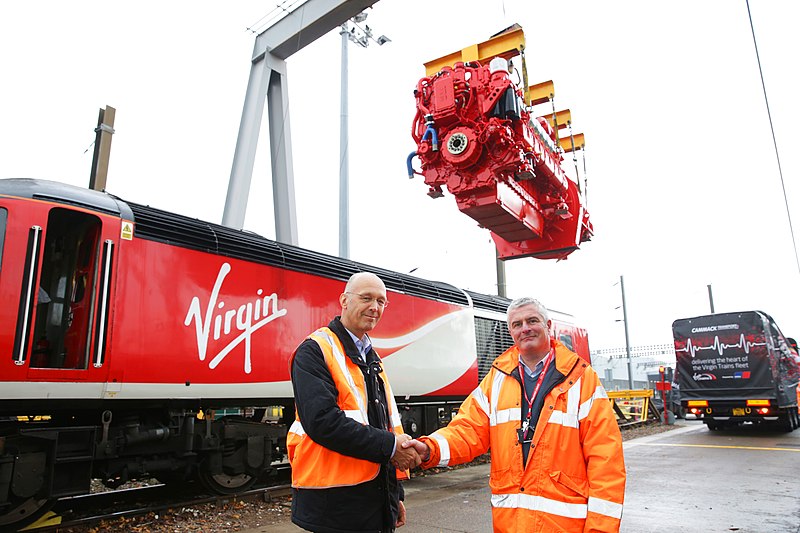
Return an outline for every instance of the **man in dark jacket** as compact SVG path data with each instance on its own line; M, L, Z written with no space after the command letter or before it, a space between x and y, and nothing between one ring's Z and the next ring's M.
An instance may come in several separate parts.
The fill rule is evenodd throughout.
M290 429L287 440L293 480L292 521L304 529L318 533L389 533L406 522L402 487L397 477L397 472L418 465L420 460L414 448L404 449L399 444L411 438L402 432L399 415L378 355L372 348L368 332L376 326L388 302L384 283L373 273L358 273L351 277L339 299L342 310L341 317L334 318L327 327L314 332L297 347L291 363L291 375L298 417Z

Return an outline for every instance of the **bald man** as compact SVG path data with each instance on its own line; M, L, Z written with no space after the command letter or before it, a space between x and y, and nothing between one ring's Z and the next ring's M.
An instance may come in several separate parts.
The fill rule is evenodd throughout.
M368 332L376 327L388 304L385 285L376 274L361 272L351 276L339 298L342 314L334 318L328 325L313 332L297 348L290 361L297 417L287 436L287 444L292 471L292 522L305 529L317 533L388 533L405 524L402 486L399 480L407 477L407 469L419 465L420 459L414 448L403 448L400 444L411 438L403 433L398 411L380 358L373 348Z

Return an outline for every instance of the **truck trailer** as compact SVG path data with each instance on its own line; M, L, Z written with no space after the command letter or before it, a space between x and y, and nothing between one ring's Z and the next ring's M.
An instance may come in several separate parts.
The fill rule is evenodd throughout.
M759 311L722 313L675 320L672 325L675 345L677 379L681 393L681 403L686 412L700 417L710 430L718 430L746 423L773 424L788 432L800 427L797 390L800 373L800 357L769 314Z

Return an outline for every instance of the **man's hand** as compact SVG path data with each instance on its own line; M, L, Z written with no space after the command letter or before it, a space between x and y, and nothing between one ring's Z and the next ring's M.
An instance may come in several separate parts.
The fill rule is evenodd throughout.
M409 448L413 447L416 451L420 458L421 462L427 461L430 457L431 449L424 443L415 439L407 439L399 445L404 448Z
M397 528L402 527L406 522L406 510L403 501L399 501L398 517L395 526Z
M403 443L412 440L410 436L406 434L401 435L395 435L396 443L395 452L391 459L391 464L401 470L406 470L417 466L422 462L415 447L404 447Z

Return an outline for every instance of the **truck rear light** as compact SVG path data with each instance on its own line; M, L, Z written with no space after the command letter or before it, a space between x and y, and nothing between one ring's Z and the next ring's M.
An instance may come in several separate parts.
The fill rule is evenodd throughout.
M769 413L770 409L767 407L762 407L758 409L757 408L757 413L763 415L765 415Z
M702 411L702 409L695 407L691 407L689 410L690 413L696 415L700 414Z
M689 400L687 405L690 407L707 407L708 405L708 401L704 400Z
M745 402L747 406L764 406L769 407L770 403L771 402L767 399L749 399Z

